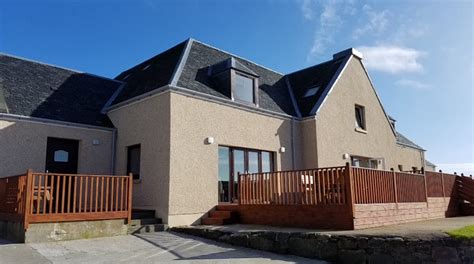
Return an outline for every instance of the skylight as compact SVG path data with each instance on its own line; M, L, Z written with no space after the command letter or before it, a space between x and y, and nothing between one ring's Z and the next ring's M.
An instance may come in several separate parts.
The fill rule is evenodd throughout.
M144 71L150 67L152 65L150 64L146 66L141 70Z
M321 86L316 86L318 87L313 87L308 89L304 95L304 97L308 97L313 96L316 94L320 87Z

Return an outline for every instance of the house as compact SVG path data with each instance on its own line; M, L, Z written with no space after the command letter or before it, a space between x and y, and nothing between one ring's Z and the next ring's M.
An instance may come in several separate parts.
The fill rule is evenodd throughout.
M67 173L120 174L134 173L133 208L151 209L169 225L183 225L199 223L201 217L217 204L235 202L237 197L237 174L245 173L341 166L349 162L354 166L386 170L406 171L425 167L424 149L419 146L396 130L395 120L387 114L364 66L362 54L351 48L334 55L326 62L288 74L283 74L198 41L189 39L119 74L115 80L7 55L0 55L0 176L20 174L27 169Z

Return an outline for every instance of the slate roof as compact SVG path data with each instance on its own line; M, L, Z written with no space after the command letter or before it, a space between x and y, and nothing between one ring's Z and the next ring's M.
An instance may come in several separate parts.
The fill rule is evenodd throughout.
M399 144L403 145L417 149L421 150L425 150L423 148L412 141L399 132L397 130L396 133L396 142Z
M433 163L425 159L425 164L428 166L435 167L437 166Z
M126 86L122 90L112 104L116 104L126 100L146 93L170 83L178 63L186 45L186 41L185 41L157 55L152 58L141 63L123 72L114 79L126 82Z
M290 84L298 104L302 117L311 115L311 111L319 99L323 94L325 89L339 68L343 60L332 60L292 73L287 75ZM312 88L316 88L317 90L315 95L305 97L306 92Z
M106 115L101 113L103 107L122 83L117 81L85 73L78 72L27 60L4 54L0 54L0 113L4 113L49 119L98 126L113 127L111 122Z

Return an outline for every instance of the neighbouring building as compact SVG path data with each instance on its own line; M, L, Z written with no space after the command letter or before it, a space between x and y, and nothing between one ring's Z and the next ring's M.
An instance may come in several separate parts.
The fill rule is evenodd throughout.
M237 173L339 166L349 162L354 166L401 171L417 170L432 165L425 160L423 149L396 130L395 120L387 114L363 64L363 56L357 50L349 49L333 55L331 60L292 73L282 74L237 56L195 40L189 39L119 74L114 80L15 57L8 55L0 55L0 177L23 173L26 169L67 173L117 174L133 173L135 180L133 198L134 208L153 209L158 217L170 225L197 224L203 215L218 203L234 202L236 198Z

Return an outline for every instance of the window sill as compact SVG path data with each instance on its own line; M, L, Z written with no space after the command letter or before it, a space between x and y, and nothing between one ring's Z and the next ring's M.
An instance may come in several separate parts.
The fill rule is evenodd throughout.
M357 127L356 126L355 131L360 133L367 134L367 131L361 128Z
M133 182L134 184L138 184L141 183L141 179L134 179Z

